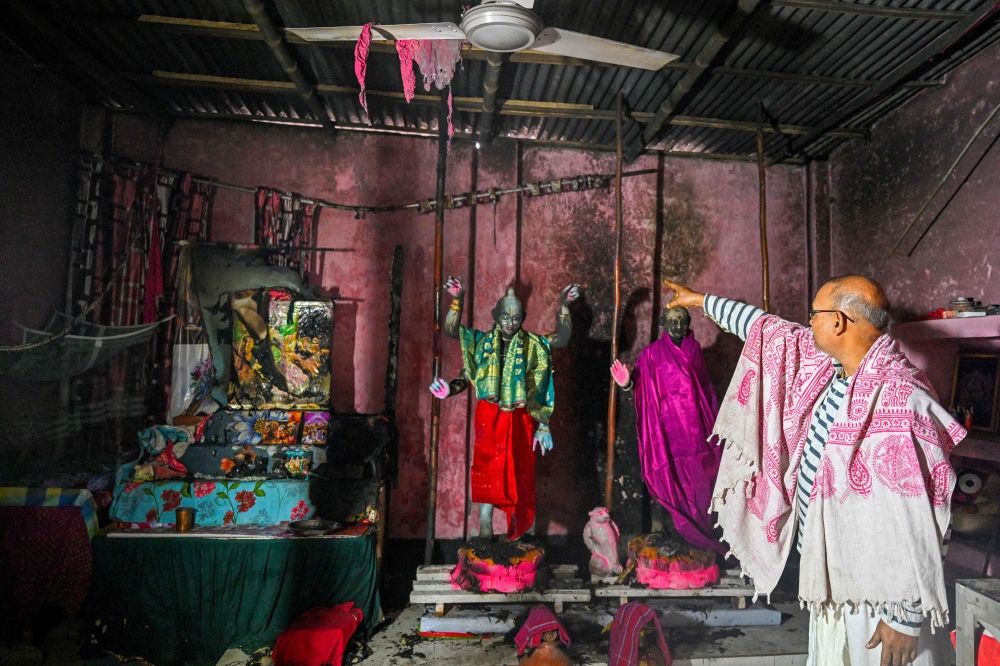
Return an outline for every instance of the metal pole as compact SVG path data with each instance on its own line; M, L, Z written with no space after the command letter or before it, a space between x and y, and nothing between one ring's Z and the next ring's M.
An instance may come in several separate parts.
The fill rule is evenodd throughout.
M948 208L951 203L978 168L981 163L989 154L1000 139L1000 132L992 140L955 189L918 238L906 256L908 257L912 256L917 247Z
M439 111L439 122L434 254L434 273L433 296L434 300L433 359L433 377L441 376L442 360L442 313L443 257L444 207L448 142L448 108L447 103L448 89L441 90L441 103ZM437 498L438 450L440 431L440 400L432 396L429 461L429 497L424 560L425 564L431 564L433 560Z
M614 298L611 340L611 364L618 358L618 326L621 304L621 258L623 229L622 188L623 150L622 139L622 93L619 92L616 99L616 149L615 198L615 219L616 231L614 277ZM608 407L607 452L607 463L605 493L605 505L610 512L613 504L613 493L616 429L617 385L612 377L610 384Z
M973 134L930 196L916 214L895 244L889 254L891 258L895 253L906 236L911 230L920 217L950 178L961 161L987 126L1000 110L1000 104L998 104L986 118ZM920 240L926 234L926 229ZM919 238L914 248L920 241ZM913 249L908 256L912 255Z
M767 239L766 222L766 161L764 149L764 138L763 123L764 109L762 101L758 108L757 147L757 155L759 182L759 203L760 235L762 266L762 282L763 308L766 312L770 312L769 288L769 269Z
M491 143L496 107L496 93L498 88L499 78L503 62L502 53L492 52L487 52L487 67L483 85L483 95L482 114L479 125L479 141L484 145Z
M466 449L464 486L465 490L465 514L463 526L463 539L468 539L470 535L470 518L472 510L471 493L471 466L473 461L475 437L474 429L475 399L472 390L466 392L467 396L466 411ZM477 236L478 232L477 207L470 207L469 219L468 272L465 300L465 310L468 328L474 328L477 255ZM479 149L474 149L472 153L471 168L471 190L475 191L478 185Z

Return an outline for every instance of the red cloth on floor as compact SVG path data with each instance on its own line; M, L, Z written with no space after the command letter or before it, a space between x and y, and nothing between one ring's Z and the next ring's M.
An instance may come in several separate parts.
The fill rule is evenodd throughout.
M331 607L318 607L308 611L295 620L289 628L278 636L273 655L275 666L321 666L325 664L341 666L343 654L350 638L363 620L363 613L361 609L353 607L353 601Z
M514 638L517 649L517 655L521 656L528 647L536 648L540 645L543 634L552 631L557 631L560 639L565 646L569 647L571 643L570 637L553 612L547 606L539 605L531 611L527 619Z
M1000 642L995 638L986 632L976 637L976 648L975 653L977 666L1000 666ZM957 649L956 642L956 631L950 631L950 639L953 647Z
M639 663L640 632L650 622L654 623L657 634L657 642L668 665L672 663L672 658L662 632L655 610L639 602L629 602L620 607L612 623L609 649L608 666L635 666Z
M498 404L478 399L475 420L475 443L471 479L471 502L492 504L507 515L508 538L515 539L524 534L534 521L535 509L535 455L532 446L536 423L522 406L509 413L501 410Z
M80 508L75 506L38 507L34 506L2 506L0 510L0 588L0 608L6 621L0 623L0 639L19 639L39 611L47 607L60 607L72 616L79 611L86 597L91 574L92 560L90 541Z

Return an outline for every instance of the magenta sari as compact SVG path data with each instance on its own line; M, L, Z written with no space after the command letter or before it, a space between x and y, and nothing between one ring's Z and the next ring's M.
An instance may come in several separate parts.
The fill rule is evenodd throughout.
M725 548L711 536L712 524L709 508L722 453L721 447L709 441L718 411L718 402L701 354L701 346L690 332L678 348L667 335L649 345L641 354L631 375L636 388L635 400L640 459L643 477L650 494L670 512L677 531L692 545L724 552Z

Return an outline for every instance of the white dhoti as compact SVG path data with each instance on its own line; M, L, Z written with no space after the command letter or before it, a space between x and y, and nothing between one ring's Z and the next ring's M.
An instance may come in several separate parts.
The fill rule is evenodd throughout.
M863 604L853 614L844 605L835 610L814 611L810 614L808 666L881 666L882 644L871 649L865 647L877 628L880 618L868 604ZM912 662L913 666L941 666L954 663L955 656L946 631L941 629L932 634L929 622L925 621L918 638L916 659Z

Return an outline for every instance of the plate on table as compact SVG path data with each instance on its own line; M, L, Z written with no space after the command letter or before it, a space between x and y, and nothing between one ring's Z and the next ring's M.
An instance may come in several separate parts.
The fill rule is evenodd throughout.
M289 522L288 530L297 536L316 536L328 534L342 528L339 523L332 521L316 519Z

